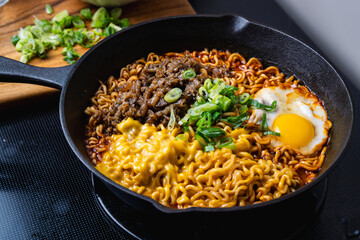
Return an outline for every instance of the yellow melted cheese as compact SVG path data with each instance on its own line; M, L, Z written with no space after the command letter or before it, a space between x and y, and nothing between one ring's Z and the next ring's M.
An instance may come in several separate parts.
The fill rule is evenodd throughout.
M297 184L290 181L285 184L282 184L292 174L292 169L284 169L269 161L254 158L250 152L251 146L251 137L246 130L241 128L227 131L227 135L233 138L236 149L232 151L227 148L217 149L211 152L204 152L202 146L195 140L190 140L188 132L183 139L176 139L180 129L169 130L163 127L159 130L154 126L143 124L130 118L119 123L117 128L120 133L109 137L110 145L108 150L104 153L102 161L95 166L99 171L114 181L131 190L152 198L164 205L180 208L195 206L206 207L228 207L247 204L247 196L252 193L252 184L256 183L261 191L268 195L272 185L280 184L284 185L273 195L280 196L290 191L289 187ZM264 176L268 174L275 174L278 181Z

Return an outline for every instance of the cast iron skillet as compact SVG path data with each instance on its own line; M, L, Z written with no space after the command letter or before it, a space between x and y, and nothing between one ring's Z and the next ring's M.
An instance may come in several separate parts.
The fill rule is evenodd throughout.
M0 59L0 81L23 82L45 85L61 89L60 106L60 118L64 134L73 151L84 165L99 178L118 196L127 203L144 212L158 212L170 215L199 214L241 213L249 211L259 210L263 212L272 206L281 207L307 192L324 179L340 160L351 134L353 125L353 107L351 98L343 81L330 64L322 57L308 46L288 35L268 27L252 23L241 17L229 15L221 16L199 15L169 17L150 21L135 25L109 37L99 43L91 49L73 65L59 68L40 68L24 64L2 57ZM87 120L84 111L99 85L99 80L105 81L111 75L118 77L120 69L151 52L160 54L171 51L200 50L206 48L224 50L241 53L245 58L256 57L267 64L274 64L287 74L293 74L314 92L324 102L329 118L334 123L331 132L331 143L324 163L319 175L313 182L294 192L278 199L263 203L246 206L220 209L194 208L179 210L162 206L151 199L133 192L115 183L97 171L91 163L86 151L84 140L84 126Z

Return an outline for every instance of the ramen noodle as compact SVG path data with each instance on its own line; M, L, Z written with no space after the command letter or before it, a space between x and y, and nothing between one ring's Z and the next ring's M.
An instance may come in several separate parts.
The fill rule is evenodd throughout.
M89 155L97 169L110 179L131 190L149 197L166 206L181 209L192 207L227 207L240 206L272 200L292 192L313 180L322 166L327 148L328 131L332 127L320 100L297 80L293 76L287 77L274 66L264 68L258 59L252 58L247 61L238 53L206 49L202 51L176 53L170 52L162 56L150 53L146 59L141 59L121 69L119 78L110 77L106 83L100 82L99 88L85 112L90 117L86 129L86 145ZM216 142L208 149L198 137L198 124L181 125L182 120L197 103L202 86L207 84L208 79L220 79L219 85L225 83L228 89L234 89L235 96L249 96L253 106L246 111L249 115L239 128L225 119L236 118L244 110L243 104L235 104L231 110L222 112L222 116L212 123L211 129L226 136L209 138ZM182 96L173 103L162 100L165 94L175 87L182 89ZM185 69L193 69L196 75L187 80L182 77ZM231 147L219 147L221 138L231 140ZM272 109L266 109L269 99L276 100ZM169 127L172 118L176 119L175 126ZM295 122L297 127L289 126L288 121Z

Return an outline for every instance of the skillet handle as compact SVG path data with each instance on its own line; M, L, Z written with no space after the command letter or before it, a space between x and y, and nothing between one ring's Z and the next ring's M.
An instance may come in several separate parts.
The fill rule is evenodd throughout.
M69 73L74 69L74 65L52 68L46 68L38 67L26 64L4 57L0 56L0 82L10 82L29 83L47 86L59 89L62 89L67 81Z

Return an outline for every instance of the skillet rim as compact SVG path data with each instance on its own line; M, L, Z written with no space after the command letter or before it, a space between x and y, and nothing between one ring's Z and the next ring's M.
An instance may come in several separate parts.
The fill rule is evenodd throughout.
M266 207L270 205L275 205L301 194L317 185L319 183L323 181L326 176L335 169L348 151L350 140L354 137L355 117L355 112L352 95L348 89L348 85L342 78L336 70L323 56L308 45L296 38L284 32L269 26L251 21L239 15L233 14L191 14L187 15L181 15L164 17L150 20L135 24L116 33L102 40L86 52L74 65L75 65L68 75L67 80L62 89L59 102L60 118L61 125L65 136L71 148L78 158L90 171L107 184L109 184L113 187L133 196L149 203L156 209L163 213L170 214L180 214L192 212L201 213L210 213L246 211L247 210L262 208ZM141 194L139 194L121 185L110 179L97 170L93 164L86 159L76 146L70 135L66 122L65 111L65 100L68 87L72 79L73 75L81 64L91 53L104 44L122 34L135 28L137 28L154 23L160 22L175 21L178 19L184 19L187 18L226 18L239 19L245 22L244 28L251 26L256 26L270 30L286 37L300 44L303 48L307 49L313 54L317 55L323 63L329 66L343 85L348 97L351 117L351 124L350 131L345 144L340 151L338 158L330 165L328 169L318 176L310 183L292 192L275 199L264 202L242 206L237 206L225 208L194 207L183 209L175 209L163 205L151 198Z

